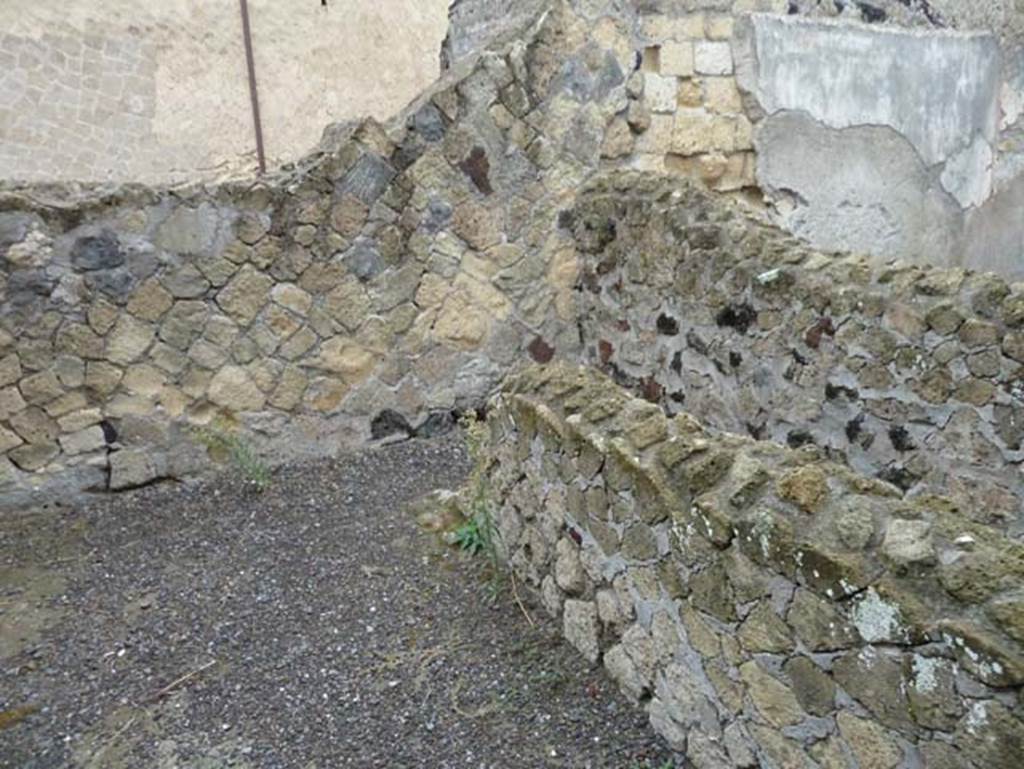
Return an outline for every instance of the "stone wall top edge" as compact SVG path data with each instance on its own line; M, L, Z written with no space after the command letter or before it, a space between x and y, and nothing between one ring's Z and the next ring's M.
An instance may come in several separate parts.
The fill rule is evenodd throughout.
M957 515L953 502L935 495L906 499L896 488L823 458L814 450L788 448L780 444L729 433L710 432L696 418L685 412L672 418L593 368L558 361L542 366L531 366L512 376L503 389L512 409L523 417L514 429L554 433L562 445L588 446L616 462L621 471L653 490L673 519L675 530L685 529L720 551L756 532L748 526L760 515L774 521L773 535L787 531L791 542L769 552L757 562L791 579L795 576L822 599L885 604L894 607L893 642L919 645L954 636L978 654L996 661L1001 673L993 679L998 685L1016 687L1024 683L1024 648L986 617L986 600L1005 600L1003 587L981 600L957 580L965 576L947 563L950 553L969 539L968 559L985 560L989 555L1012 570L1024 567L1024 546L998 532ZM710 458L730 454L730 462L697 493L685 488L685 476L666 466L667 450L676 442L698 449L697 454ZM881 515L875 524L881 529L863 551L835 544L839 505L861 500ZM764 483L782 498L791 491L788 513L775 502L732 509L723 500L734 492L744 464L753 460L769 470ZM900 563L896 531L914 527L919 522L927 522L941 555L915 563ZM800 484L822 481L831 489L829 499L811 512L802 508ZM593 422L582 415L579 402L596 403L605 394L617 405L614 415ZM660 425L653 429L628 423L633 409ZM660 432L660 437L638 447L630 431L645 432L642 444ZM846 586L846 594L827 586L833 581ZM952 584L956 597L943 591Z
M725 198L708 193L691 180L670 175L643 173L631 170L609 170L595 176L584 185L576 204L576 212L585 212L596 200L608 198L625 203L645 200L658 207L662 214L679 207L696 206L710 212L710 220L720 224L739 218L747 230L762 235L771 247L757 256L718 253L718 258L732 258L733 266L760 261L765 270L791 270L797 273L794 283L809 282L817 278L841 277L851 268L863 269L867 277L854 286L833 281L828 288L831 294L851 288L883 290L889 300L916 298L929 300L936 304L958 302L969 317L994 319L972 306L970 294L982 287L1002 297L1000 306L1007 328L1024 327L1024 281L1015 281L994 271L931 264L896 258L883 260L866 254L849 251L819 249Z

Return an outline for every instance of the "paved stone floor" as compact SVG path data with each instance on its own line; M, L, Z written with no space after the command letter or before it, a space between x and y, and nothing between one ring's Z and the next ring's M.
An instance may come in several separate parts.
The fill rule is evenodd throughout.
M506 586L492 603L478 562L458 553L418 527L406 505L433 489L460 485L468 465L459 441L413 441L336 460L279 469L262 494L231 474L198 486L160 486L0 521L0 768L39 769L44 767L198 769L285 767L320 769L339 767L663 767L669 759L638 712L558 638L558 630L521 586L519 591L537 628L531 627Z

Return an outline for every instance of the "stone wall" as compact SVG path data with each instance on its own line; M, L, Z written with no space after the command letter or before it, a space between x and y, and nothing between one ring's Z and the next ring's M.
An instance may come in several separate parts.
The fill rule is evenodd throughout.
M146 4L131 0L65 0L59 3L5 0L0 10L0 178L26 180L186 182L255 172L255 143L238 0L169 0ZM437 52L445 32L448 0L308 0L288 2L248 0L267 158L271 166L299 159L315 147L325 124L367 116L383 120L393 116L435 81L439 73Z
M575 211L582 261L580 324L586 358L674 414L686 409L714 428L796 446L813 446L862 473L891 482L913 495L935 492L952 496L967 516L1018 536L1024 535L1021 468L1024 433L1024 312L1024 293L994 275L899 264L878 266L861 256L839 258L818 253L770 227L757 224L690 185L633 173L596 179L580 197Z
M986 15L959 8L944 15L926 4L750 2L656 0L642 3L638 34L645 74L645 96L633 125L646 128L632 160L634 167L695 177L717 191L747 191L767 202L777 223L824 249L864 251L880 257L996 270L1015 277L1024 274L1024 228L1013 212L1024 194L1024 14L1003 9ZM947 28L954 20L963 30Z
M565 636L590 663L601 662L626 695L646 708L652 727L699 769L747 767L779 768L910 769L1011 769L1018 766L1024 739L1021 687L1024 682L1024 610L1019 589L1024 572L1024 547L962 514L951 501L938 497L904 500L896 488L827 461L817 448L786 449L774 443L709 432L687 413L669 417L659 407L631 396L592 369L556 364L524 371L492 405L489 420L491 442L486 461L501 552L521 578L541 591L546 609L562 619Z
M666 171L698 179L716 191L735 191L757 187L752 123L747 114L737 83L732 43L736 16L729 3L717 10L699 10L689 13L648 13L641 16L639 31L644 79L644 98L638 110L645 128L637 145L633 165L644 170L659 172ZM778 3L762 2L757 8L774 8Z
M449 8L449 28L441 49L441 69L447 69L477 52L492 45L503 36L513 34L524 24L541 13L545 5L544 0L453 0Z
M599 161L607 125L628 108L626 80L632 63L627 24L610 16L586 20L561 3L510 47L468 60L386 127L371 120L329 130L324 146L292 172L254 182L168 191L136 187L74 191L37 187L0 190L0 507L6 510L84 489L116 489L201 473L210 462L193 428L213 424L236 431L273 460L327 454L393 433L428 433L450 423L451 411L481 402L515 361L578 349L573 297L577 262L570 232L558 229L558 216Z

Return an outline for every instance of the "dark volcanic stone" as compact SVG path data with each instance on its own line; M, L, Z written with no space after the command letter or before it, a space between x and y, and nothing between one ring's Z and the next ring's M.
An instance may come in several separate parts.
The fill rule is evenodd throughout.
M533 359L538 363L545 364L551 361L556 350L546 342L543 338L538 336L528 346L528 351Z
M910 490L921 479L917 475L904 467L890 465L882 470L878 475L880 479L896 486L905 492Z
M385 266L382 258L374 243L360 238L342 259L349 271L361 281L366 282L377 276L383 271Z
M2 212L0 216L0 251L15 243L21 242L28 234L33 217L27 214L16 212Z
M398 148L392 154L390 160L395 169L400 172L404 171L414 164L423 154L426 150L427 146L426 142L421 137L416 134L411 132Z
M855 442L861 436L863 429L863 425L865 418L864 414L861 414L856 417L848 421L845 427L845 431L847 438L850 442Z
M891 444L896 451L901 452L913 451L917 447L906 428L900 425L893 425L888 432Z
M47 277L42 270L19 270L9 274L6 290L6 298L12 305L19 306L28 304L37 301L39 297L49 296L55 285L55 280Z
M433 143L443 138L445 133L445 122L439 110L433 104L427 103L414 116L412 120L414 129L425 141Z
M99 425L103 432L106 443L113 444L118 439L118 432L114 424L107 420L102 420Z
M351 194L369 206L382 194L394 177L396 172L392 166L383 159L376 155L368 153L362 156L342 179L338 184L339 197L344 194Z
M786 439L787 445L791 448L799 448L806 445L815 443L813 436L807 429L794 429L789 432Z
M640 389L642 397L646 400L653 403L659 402L663 393L663 387L651 376L640 381Z
M719 327L730 327L744 335L757 318L757 313L749 304L743 303L733 305L729 305L722 309L716 316L716 322Z
M437 411L432 413L419 425L415 428L414 433L416 437L423 438L429 438L443 435L451 431L456 426L456 417L451 411Z
M825 388L825 396L827 400L833 400L844 396L850 400L856 400L859 396L859 392L854 388L841 385L835 385L831 383L826 383Z
M701 355L707 355L708 351L708 345L696 332L691 329L686 335L687 346L696 352Z
M876 23L885 21L887 18L887 14L885 10L872 4L865 2L862 0L857 0L856 4L860 12L862 19L867 23Z
M660 334L671 336L676 336L679 332L679 324L677 320L663 313L658 316L656 323L657 329Z
M493 191L490 181L490 163L485 151L481 146L476 146L471 151L469 155L459 163L459 167L473 182L479 191L485 195L490 195Z
M135 285L134 276L125 268L97 271L90 274L86 277L86 284L92 289L102 293L118 301L124 301Z
M80 271L90 271L110 269L118 267L125 263L125 258L116 235L110 231L104 231L100 235L82 237L76 240L71 250L71 262L74 268Z
M371 422L371 436L373 440L378 440L382 438L397 434L403 434L410 437L413 433L413 429L404 416L397 412L389 409L385 409L378 414Z
M423 224L424 228L431 234L435 234L445 228L451 219L453 212L452 206L446 201L438 199L432 199L428 204Z
M675 372L677 375L681 374L682 366L682 355L681 351L677 351L674 355L670 364L671 370Z
M808 347L815 349L819 348L823 334L834 338L835 332L835 328L831 318L827 317L823 317L818 320L805 334L804 340Z

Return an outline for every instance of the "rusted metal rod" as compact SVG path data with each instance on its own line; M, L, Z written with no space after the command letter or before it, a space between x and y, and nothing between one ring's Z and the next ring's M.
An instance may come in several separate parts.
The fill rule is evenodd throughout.
M240 0L243 34L248 74L248 79L254 126L259 172L263 175L266 171L266 165L256 77L247 0Z

